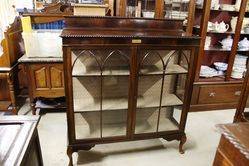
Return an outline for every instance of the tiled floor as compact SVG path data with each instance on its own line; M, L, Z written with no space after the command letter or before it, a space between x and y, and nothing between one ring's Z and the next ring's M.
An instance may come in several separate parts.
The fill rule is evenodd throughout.
M219 141L220 135L215 128L216 124L232 122L235 110L224 110L222 111L218 111L194 113L189 113L186 129L188 140L184 147L186 149L186 153L182 155L178 153L178 142L176 141L168 142L161 139L155 139L142 141L128 142L109 144L95 146L91 151L82 151L77 154L74 154L74 161L75 165L98 166L176 166L180 165L191 166L208 166L212 164L217 146ZM41 145L44 163L45 166L63 166L68 164L68 159L66 153L67 138L66 115L65 113L48 113L42 116L38 129ZM20 112L20 114L30 114L29 106L25 105Z

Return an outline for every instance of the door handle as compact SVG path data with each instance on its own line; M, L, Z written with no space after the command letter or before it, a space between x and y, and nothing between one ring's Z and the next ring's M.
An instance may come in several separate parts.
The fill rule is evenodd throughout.
M240 96L241 95L241 91L237 91L233 94L236 96Z
M215 92L211 92L210 94L209 92L209 97L213 97L217 94Z

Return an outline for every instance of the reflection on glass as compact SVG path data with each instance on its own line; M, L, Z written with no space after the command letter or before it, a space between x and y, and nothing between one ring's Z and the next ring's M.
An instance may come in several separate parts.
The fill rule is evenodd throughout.
M127 0L127 4L126 15L128 17L137 17L154 18L155 16L155 0Z
M188 10L189 0L166 0L164 1L165 5L164 8L165 18L172 19L186 19L188 15Z

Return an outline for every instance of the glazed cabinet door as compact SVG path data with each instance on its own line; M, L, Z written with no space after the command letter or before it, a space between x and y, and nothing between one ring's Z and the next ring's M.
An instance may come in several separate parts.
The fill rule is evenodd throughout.
M179 48L167 48L139 48L138 69L138 73L137 102L136 106L135 115L134 131L135 135L150 133L155 133L171 131L178 131L180 125L182 113L182 108L184 100L185 94L185 88L186 82L188 75L189 66L189 62L191 51L189 50L182 50Z
M76 140L83 139L100 139L108 137L126 137L127 133L127 122L129 91L130 73L131 49L121 47L117 48L109 47L101 48L83 49L75 49L71 50L71 63L72 85L73 107L75 135Z

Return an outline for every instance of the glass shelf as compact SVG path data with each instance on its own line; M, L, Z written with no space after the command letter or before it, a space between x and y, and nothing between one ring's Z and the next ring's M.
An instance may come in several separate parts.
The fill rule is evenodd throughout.
M100 100L88 99L88 98L81 97L83 98L74 98L74 108L75 112L83 112L100 111ZM102 102L102 109L107 111L114 110L119 110L128 109L128 98L104 98ZM152 96L148 96L144 97L145 96L139 96L137 100L137 108L150 108L159 107L159 102L156 98ZM162 101L162 107L175 106L180 106L184 103L174 94L168 94Z
M232 49L228 50L230 49L223 49L222 47L218 47L210 46L209 48L205 48L205 51L221 51L230 52L231 50Z
M130 72L128 67L118 67L117 69L113 68L109 69L103 71L102 76L126 76L130 75ZM77 70L73 70L73 72L72 76L75 77L94 76L101 76L101 73L100 73L98 68L92 68L92 69L86 72L85 71L81 71L81 69ZM176 74L185 74L189 72L186 69L179 65L175 64L168 66L165 72L165 75ZM164 73L156 66L152 66L153 65L149 66L145 66L147 67L140 70L140 75L161 75Z
M102 75L105 76L126 76L130 75L130 72L128 67L119 67L116 69L112 67L111 69L107 69L103 71ZM82 69L74 70L73 71L72 76L75 77L93 76L101 76L100 70L96 67L97 68L91 68L90 70L86 71L82 71Z
M211 12L225 12L234 13L238 14L239 12L240 11L231 10L227 10L217 9L219 10L210 9ZM197 12L202 12L203 8L197 7L196 8Z
M179 65L175 64L173 64L166 68L165 75L176 74L185 74L189 72L186 69ZM159 67L153 66L149 67L145 66L148 68L142 68L140 71L140 75L162 75L163 73L163 71L159 71L161 70L157 68Z

